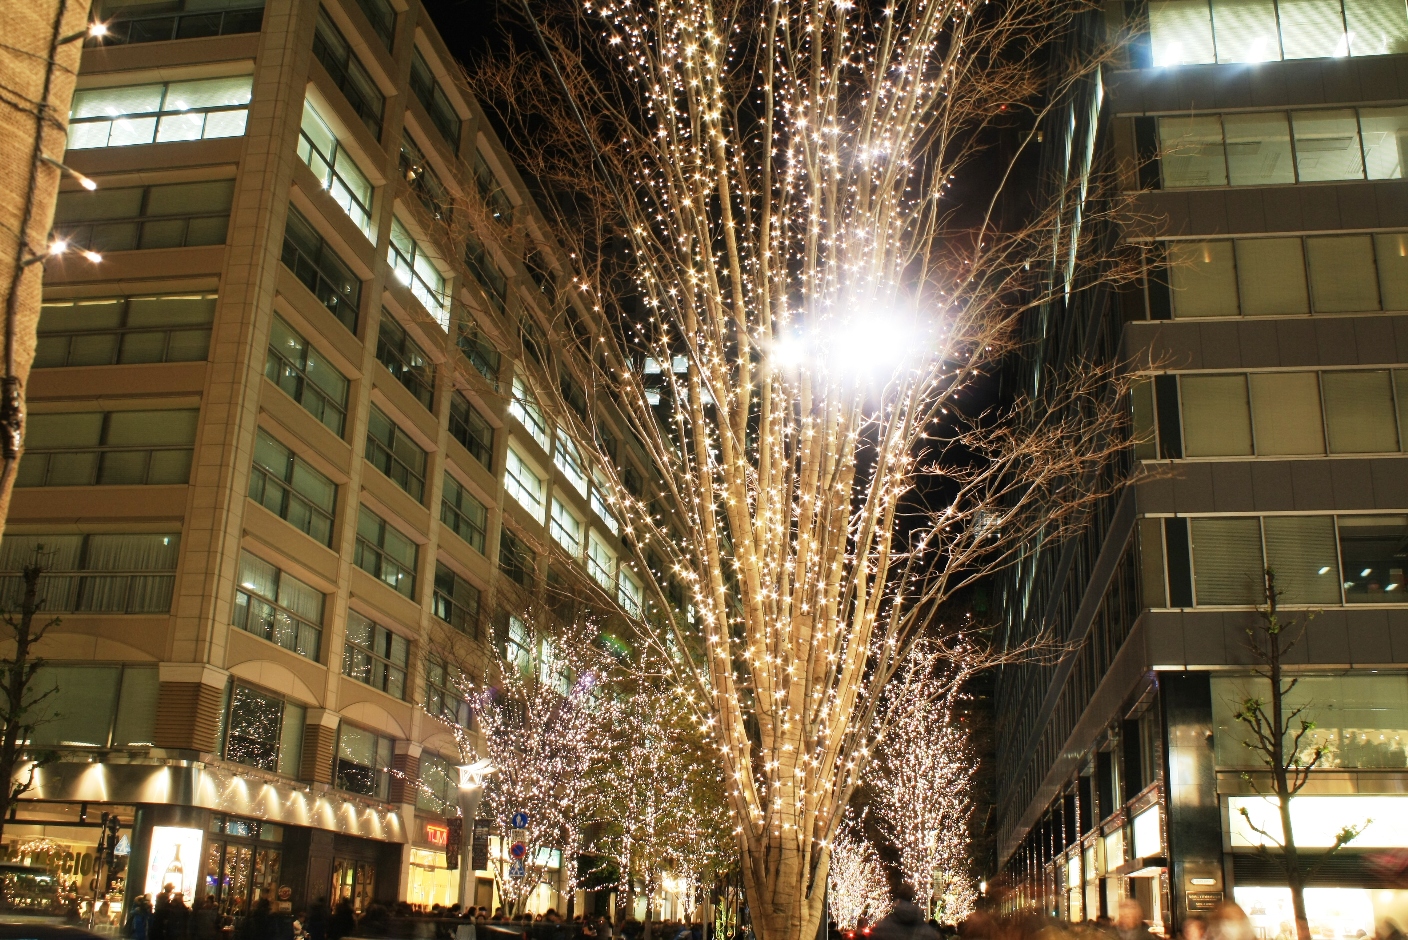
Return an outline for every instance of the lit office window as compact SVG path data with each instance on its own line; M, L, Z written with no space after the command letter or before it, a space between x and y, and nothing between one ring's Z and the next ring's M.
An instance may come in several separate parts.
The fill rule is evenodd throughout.
M541 522L543 515L544 485L543 480L527 463L512 446L507 451L505 473L505 490L536 519Z
M68 131L68 149L75 150L243 136L245 132L252 85L251 75L156 84L78 90L74 95Z
M312 170L322 185L365 235L372 241L375 237L371 220L372 186L355 162L340 143L331 128L309 101L305 99L297 151L298 155Z
M1151 0L1149 11L1152 57L1154 67L1187 64L1242 63L1305 58L1385 55L1408 51L1408 11L1395 0L1177 0Z
M444 330L449 328L449 298L445 291L444 277L419 244L398 220L393 218L391 238L388 250L388 260L397 279L410 288L412 294L436 320Z

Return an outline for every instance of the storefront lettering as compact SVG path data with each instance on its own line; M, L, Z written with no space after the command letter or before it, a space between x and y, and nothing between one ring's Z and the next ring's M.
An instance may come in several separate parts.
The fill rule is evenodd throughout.
M426 841L431 845L443 847L447 845L449 832L448 827L443 825L429 823L425 823L425 833Z

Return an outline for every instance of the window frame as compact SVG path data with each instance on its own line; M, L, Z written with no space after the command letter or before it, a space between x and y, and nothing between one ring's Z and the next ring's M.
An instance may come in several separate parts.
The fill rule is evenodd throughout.
M242 549L237 564L235 591L235 601L232 606L231 625L261 639L315 662L323 662L321 654L324 628L322 621L327 615L327 595L314 585L289 574L276 563ZM284 578L288 578L319 595L321 599L319 620L313 621L282 603L277 596L281 591ZM273 569L276 585L272 599L239 581L239 566L244 555L248 555L255 560ZM268 629L257 631L251 628L254 601L261 603L277 616L284 616L293 623L292 641L294 645L288 645L279 639L277 621L270 617ZM306 633L311 640L312 653L304 652L309 646L301 641ZM240 604L241 595L246 599Z
M109 110L106 114L74 118L71 108L68 125L68 150L109 149L115 147L220 139L245 136L255 76L251 75L190 79L77 90L75 99L89 92L114 92L126 88L161 87L160 101L155 111L125 112L119 114ZM218 81L246 77L250 80L247 96L242 103L238 103L189 108L177 107L170 109L166 107L172 85L182 85L200 81ZM202 115L201 134L197 137L182 137L160 140L161 124L169 117L182 117L196 114ZM120 123L150 119L152 122L151 139L122 144L111 144L112 129ZM222 133L209 137L205 137L210 115L243 113L239 133ZM95 126L103 122L109 123L107 142L100 145L75 145L75 136L82 134L85 127Z
M354 564L401 595L415 600L421 546L395 526L364 505L360 505L354 552ZM385 546L388 529L412 546L413 557L409 568L400 560L390 556ZM373 542L362 533L364 519L369 519L376 524L378 531L377 541ZM370 556L369 561L375 564L376 571L363 564L364 555ZM396 574L395 582L388 580L387 573ZM406 590L401 589L402 582L408 586Z
M350 630L344 630L344 647L342 661L342 675L403 701L409 688L408 682L412 647L412 641L376 621L354 610L348 610L349 627L352 617L360 618L371 630L371 646L353 640ZM398 640L400 644L401 657L399 663L395 658ZM364 659L364 663L357 663L358 656ZM399 692L395 688L399 677ZM380 682L374 681L379 676Z
M256 443L261 436L287 454L285 475L281 478L277 477L277 468L268 467L259 461L259 448L255 446L251 460L250 483L247 496L295 528L327 547L331 547L335 526L338 484L312 466L306 459L259 426L256 430ZM332 505L327 507L316 505L310 497L295 487L295 478L299 468L327 483L332 492ZM310 521L306 527L289 517L295 504L301 506L308 514ZM280 493L279 508L272 508L266 500L270 483ZM255 494L257 480L261 494ZM314 524L312 520L321 521L321 526ZM314 530L323 532L321 538Z
M364 453L365 459L415 500L418 504L423 502L426 489L426 473L430 462L428 452L395 421L376 405L371 404ZM389 430L391 437L389 441L374 436L372 422L378 415ZM419 467L412 467L401 454L402 445L412 448L419 457Z

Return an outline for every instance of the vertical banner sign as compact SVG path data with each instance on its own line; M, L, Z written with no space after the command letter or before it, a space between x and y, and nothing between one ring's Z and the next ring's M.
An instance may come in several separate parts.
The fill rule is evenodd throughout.
M446 821L448 833L445 845L446 865L447 870L458 870L463 843L463 817L448 817Z
M472 834L471 859L472 870L477 871L489 870L489 839L493 821L488 819L480 819L475 821Z

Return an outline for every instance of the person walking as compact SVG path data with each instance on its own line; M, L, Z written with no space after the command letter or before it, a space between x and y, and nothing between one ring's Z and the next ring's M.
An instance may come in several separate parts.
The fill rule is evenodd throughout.
M915 893L909 885L902 883L894 893L894 904L889 914L872 927L869 936L870 940L939 940L939 934L926 923L923 912L915 902Z
M341 940L352 935L356 929L356 918L351 899L343 898L337 904L328 923L326 934L327 940Z
M1118 915L1115 925L1115 933L1118 940L1154 940L1145 922L1145 914L1142 906L1138 900L1131 898L1121 900L1118 909Z
M173 897L169 905L164 940L191 940L192 912L185 902L184 895L178 891Z

